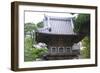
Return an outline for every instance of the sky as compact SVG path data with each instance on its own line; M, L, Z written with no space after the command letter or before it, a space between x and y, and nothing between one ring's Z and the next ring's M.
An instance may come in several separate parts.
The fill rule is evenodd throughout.
M27 12L29 11L25 12L25 23L33 23L37 24L39 22L43 20L45 14L46 15L50 16L54 16L59 17L57 16L62 17L75 17L73 16L77 17L78 14L70 15L72 14L66 13L53 13L41 12L31 12L33 11L29 12Z

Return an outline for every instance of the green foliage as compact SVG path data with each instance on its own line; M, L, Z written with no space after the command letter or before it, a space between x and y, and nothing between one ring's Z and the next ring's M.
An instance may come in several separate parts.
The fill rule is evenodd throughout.
M33 37L32 33L33 35L33 30L36 31L37 31L37 26L33 23L25 23L24 26L24 34L26 38L27 33L30 34L31 37Z
M81 56L84 58L90 58L90 14L79 14L78 16L74 21L74 31L77 33L81 34L85 34L86 35L84 39L83 37L82 43L83 49L81 51Z
M26 23L24 26L24 32L26 32L30 31L30 32L34 30L37 30L37 28L35 24L33 23Z
M82 48L81 53L81 54L83 58L90 58L90 39L87 35L82 41L83 50Z
M75 19L74 28L75 26L74 30L75 32L80 33L89 34L90 32L90 14L79 14L76 20Z
M42 28L44 26L43 23L44 22L39 22L38 24L30 23L25 23L24 26L24 35L25 33L24 42L24 61L34 61L38 58L42 58L43 55L47 52L47 48L39 48L33 47L35 48L31 47L35 44L36 44L35 38L36 36L35 32L36 32L38 28ZM26 36L28 32L29 33L31 33L27 35L29 36ZM33 31L34 31L34 32L33 33Z
M32 38L30 36L26 36L28 37L25 37L24 42L24 46L25 44L24 49L24 60L27 61L33 61L37 59L37 58L41 58L47 51L47 48L33 48L32 45L33 45L32 42Z
M47 48L33 48L32 53L34 57L33 57L35 61L37 58L41 58L47 51Z
M24 40L24 59L25 61L29 61L33 60L32 53L32 39L29 35L29 37L25 37Z
M42 22L37 23L37 27L39 28L43 28L44 26L43 22L41 21Z
M32 46L32 38L29 36L28 36L24 38L24 44L25 46L23 47L27 48L31 48Z

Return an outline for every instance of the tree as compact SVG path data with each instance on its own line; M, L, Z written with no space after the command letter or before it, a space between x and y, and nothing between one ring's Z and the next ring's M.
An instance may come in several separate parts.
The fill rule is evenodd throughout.
M24 28L24 32L25 38L27 34L31 36L32 41L33 39L33 44L36 43L35 38L35 32L37 31L37 27L36 24L32 23L25 23Z
M47 48L39 48L33 47L33 44L37 44L35 40L35 32L36 32L38 28L42 28L43 26L43 22L40 22L36 24L32 23L25 23L24 26L24 35L25 33L24 42L24 61L33 61L37 59L37 58L41 58L47 51ZM27 34L31 36L26 36ZM34 31L34 32L33 33L33 31Z
M36 24L32 23L25 23L24 28L26 32L28 31L37 30Z
M74 30L75 32L80 34L84 34L86 36L81 40L83 41L81 41L84 48L81 50L81 54L83 57L84 58L90 58L90 14L79 14L77 18L75 19L74 24Z
M33 23L25 23L24 26L24 33L26 37L26 33L28 33L29 32L32 37L32 35L33 30L36 31L37 30L37 26Z
M75 32L83 34L90 35L90 14L79 14L77 18L74 23L74 28L75 26L74 30Z
M44 26L43 22L41 21L42 22L37 23L37 27L39 28L43 28Z

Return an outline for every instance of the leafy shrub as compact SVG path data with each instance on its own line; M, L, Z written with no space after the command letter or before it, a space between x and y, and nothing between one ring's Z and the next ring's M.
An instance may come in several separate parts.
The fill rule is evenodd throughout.
M81 50L81 54L83 58L90 58L90 41L89 37L86 36L82 41L83 49Z
M33 61L37 59L38 58L42 58L43 55L47 52L47 48L36 48L34 47L33 49L32 44L33 46L32 42L32 38L30 36L26 36L28 37L25 37L24 44L25 45L24 48L24 61Z

